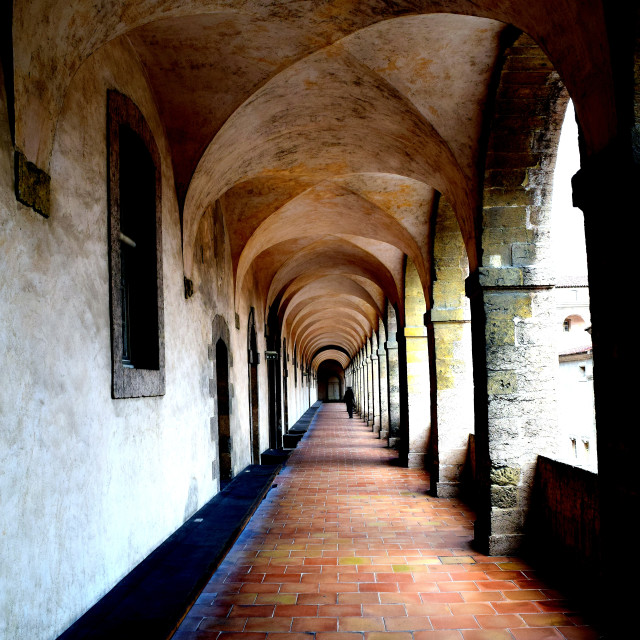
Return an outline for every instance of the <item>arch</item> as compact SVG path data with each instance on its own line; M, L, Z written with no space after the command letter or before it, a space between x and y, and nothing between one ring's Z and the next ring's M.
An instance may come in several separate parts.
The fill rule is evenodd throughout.
M308 237L313 239L328 234L352 235L382 241L396 246L401 252L411 256L418 268L425 288L428 280L426 265L421 249L422 238L413 237L401 222L376 203L353 190L349 185L342 185L334 181L327 181L308 189L290 200L277 211L271 214L253 233L244 246L237 265L236 287L238 295L251 264L265 248L278 244L287 244L297 238Z
M337 360L331 359L327 359L319 364L317 371L318 387L318 399L324 402L334 402L341 401L344 394L345 386L345 374L343 366Z

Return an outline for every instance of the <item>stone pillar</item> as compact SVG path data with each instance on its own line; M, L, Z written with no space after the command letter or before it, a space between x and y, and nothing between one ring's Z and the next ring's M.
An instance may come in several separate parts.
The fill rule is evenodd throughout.
M380 318L379 325L379 348L377 353L378 357L379 375L378 383L379 387L380 411L380 424L379 439L388 440L389 434L389 415L387 365L387 353L384 347L384 342L385 333L384 324Z
M426 327L406 326L405 331L407 366L408 418L408 441L405 445L407 466L411 468L425 468L430 434L431 418L429 364L429 346Z
M640 155L635 146L635 157L631 152L631 140L620 139L596 156L582 163L582 167L573 179L573 203L584 211L593 343L595 412L596 416L601 541L600 546L604 579L598 581L607 586L603 594L604 608L610 610L619 601L629 609L636 607L634 590L609 589L608 585L625 583L627 568L634 572L640 569L640 562L634 553L629 563L616 562L620 552L620 532L637 530L635 519L640 510L640 479L637 471L640 446L640 430L637 426L637 408L637 380L636 361L632 354L629 332L624 330L616 304L624 304L634 296L637 267L637 254L632 243L640 236L640 226L637 216L629 213L638 210L638 186L640 182ZM635 93L635 140L640 140L640 93ZM626 619L613 624L624 627L612 629L612 637L625 637L628 628ZM640 50L636 49L635 67L636 87L640 85ZM624 223L617 224L618 214L624 217Z
M360 365L360 375L362 378L362 405L360 408L360 416L366 423L367 419L369 392L367 376L367 364L365 348L363 347L361 352Z
M413 263L408 258L405 279L405 311L407 320L404 332L406 344L406 361L408 405L408 424L403 436L402 455L408 467L425 468L431 428L430 378L429 363L429 342L427 338L427 330L423 323L426 306L421 280Z
M355 358L351 360L350 367L352 375L353 382L354 402L354 410L357 414L358 400L358 395L359 391L358 386L358 380L356 363Z
M456 497L460 495L463 468L467 458L470 434L474 433L473 390L470 320L468 312L464 318L461 310L431 309L428 315L427 330L433 334L435 350L435 373L436 381L434 402L436 406L436 426L431 436L435 441L433 467L431 471L431 493L438 497Z
M372 366L372 395L373 411L372 430L378 436L380 432L380 386L379 382L380 378L379 369L379 364L377 344L377 339L374 332L372 340L371 362Z
M558 368L558 355L555 347L553 274L550 211L554 164L562 118L568 95L543 52L529 36L522 34L505 53L505 62L496 91L483 186L482 237L478 253L482 261L467 278L467 292L471 300L474 382L477 486L479 491L477 505L476 544L491 555L509 555L518 551L524 541L525 522L538 455L553 455L557 435L555 376ZM526 116L513 125L513 115L535 113L536 117ZM524 58L528 59L529 71L521 72Z
M432 283L432 307L427 315L427 329L433 343L433 351L432 418L430 474L432 494L439 497L453 497L460 495L463 469L468 455L470 433L474 433L473 389L470 314L469 302L465 297L465 279L468 275L468 262L464 243L453 209L444 199L440 197L435 224L435 238L433 248L435 278Z
M400 416L400 393L398 344L395 333L389 335L388 339L385 345L385 349L387 356L387 375L388 397L389 426L388 447L395 448L399 444L401 419Z
M357 366L358 388L358 395L357 414L362 415L364 399L364 382L362 374L362 355L360 351L357 357L357 361L356 368Z
M471 300L474 341L474 376L476 396L476 453L479 495L478 514L475 533L476 540L490 555L508 555L521 548L524 532L524 519L528 509L537 456L552 454L557 434L555 375L558 366L554 335L554 318L555 298L551 284L537 281L535 271L516 267L494 268L482 267L468 279L468 294Z
M365 365L366 363L367 386L367 412L366 421L368 426L373 429L374 410L373 373L373 365L371 357L371 341L367 340L366 358Z

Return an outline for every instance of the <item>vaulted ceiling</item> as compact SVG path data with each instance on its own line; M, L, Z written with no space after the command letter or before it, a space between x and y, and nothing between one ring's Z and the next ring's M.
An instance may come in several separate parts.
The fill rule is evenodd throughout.
M403 270L405 255L413 261L426 292L431 278L432 213L440 194L451 204L457 216L472 266L477 262L475 231L482 175L481 147L487 103L509 23L533 35L571 79L589 73L597 79L599 69L581 70L569 51L581 51L597 41L577 2L564 0L554 3L554 21L547 20L548 3L488 0L334 2L267 0L120 0L107 2L41 0L16 8L16 29L32 27L31 49L15 53L17 109L38 114L42 125L37 136L16 123L16 139L27 155L46 165L47 146L69 77L92 52L113 38L128 38L145 68L169 140L178 199L182 209L184 266L187 277L192 275L194 247L202 214L219 202L230 242L236 302L247 286L258 287L265 313L275 303L289 342L310 361L324 346L337 345L353 356L377 327L387 299L402 312ZM20 69L58 67L57 81L47 83L37 95L38 82L21 83ZM32 19L28 10L49 15L49 31L40 33L46 21ZM600 102L610 99L603 89ZM599 13L596 1L589 11Z

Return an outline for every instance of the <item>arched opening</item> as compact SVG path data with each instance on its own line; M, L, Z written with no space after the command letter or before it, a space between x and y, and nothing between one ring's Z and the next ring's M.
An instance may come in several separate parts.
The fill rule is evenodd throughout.
M320 364L317 371L318 387L318 399L324 402L337 402L341 401L345 390L345 373L341 364L335 360L331 359L327 359Z
M259 464L260 460L260 439L258 374L259 354L257 346L257 336L255 326L255 318L254 309L251 308L248 324L248 390L250 433L251 459L253 464Z
M593 380L593 355L590 329L591 325L590 304L583 212L572 204L571 178L580 168L578 129L572 101L568 102L560 134L554 178L551 215L554 267L556 278L556 332L558 348L558 374L557 379L558 427L557 446L554 459L597 472L597 456Z
M340 379L336 376L331 376L327 382L327 401L338 401L340 398Z
M232 445L230 430L230 421L229 417L230 411L229 378L229 361L227 345L221 338L216 343L216 398L218 422L218 447L220 478L221 485L231 479L232 475L231 455Z

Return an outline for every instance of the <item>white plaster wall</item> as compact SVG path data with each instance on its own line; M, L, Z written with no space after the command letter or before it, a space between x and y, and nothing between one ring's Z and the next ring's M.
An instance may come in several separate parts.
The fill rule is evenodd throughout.
M556 449L552 457L566 463L597 471L597 445L594 402L593 375L593 361L590 357L582 360L559 362L558 377L558 413L559 435ZM575 450L571 441L575 441ZM581 366L585 369L583 373Z
M211 342L211 312L196 301L184 301L180 226L167 145L145 77L127 45L117 40L93 55L75 75L58 125L50 169L52 181L52 213L49 221L16 202L13 193L12 151L4 94L0 100L0 428L0 492L2 508L0 540L0 638L54 639L218 490L211 471L218 455L210 436L210 418L214 413L208 385L213 372L206 349ZM161 151L163 172L163 238L166 364L166 393L165 397L112 400L110 393L110 348L107 229L106 160L106 91L112 87L130 96L144 113ZM248 437L247 409L236 399L246 393L246 336L235 330L231 295L218 303L230 326L234 366L231 373L237 409L232 429L240 430L239 445ZM234 461L236 468L248 463L248 447L240 446Z

